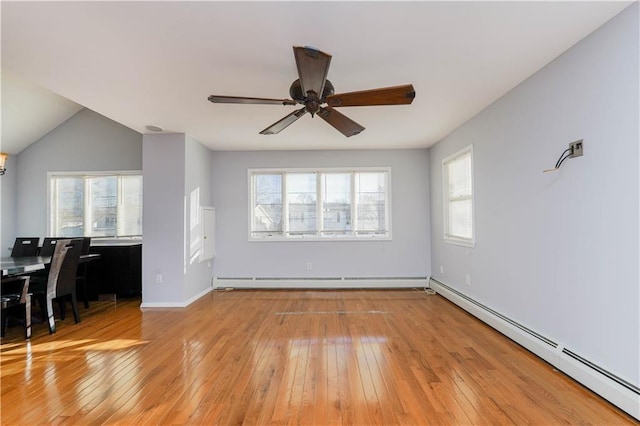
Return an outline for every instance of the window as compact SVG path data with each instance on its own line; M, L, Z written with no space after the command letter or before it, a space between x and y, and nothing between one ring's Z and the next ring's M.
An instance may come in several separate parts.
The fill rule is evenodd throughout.
M473 202L473 147L471 145L443 160L444 228L444 240L451 243L471 247L475 245Z
M276 170L270 169L249 169L250 193L250 240L307 239L390 239L389 211L390 207L390 172L388 168L359 168L354 170L328 169L319 170L299 169Z
M136 173L102 174L80 173L49 173L50 235L58 237L126 237L142 235L142 174Z

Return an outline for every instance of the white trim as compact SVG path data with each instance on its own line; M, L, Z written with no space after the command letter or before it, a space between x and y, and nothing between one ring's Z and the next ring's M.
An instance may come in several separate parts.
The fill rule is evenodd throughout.
M255 289L342 289L365 288L425 288L428 282L426 277L382 277L378 278L372 277L365 277L361 278L355 277L303 278L257 278L253 277L245 278L226 278L214 277L214 288Z
M443 208L443 241L447 243L471 248L475 247L476 241L475 237L476 233L475 226L475 187L474 164L474 158L473 143L464 148L446 157L442 161L442 186ZM450 202L448 184L448 177L446 172L448 163L452 162L463 156L467 155L468 152L470 154L471 196L471 225L472 235L470 239L448 234L449 224L449 206Z
M640 420L640 395L625 387L614 380L576 360L563 352L564 345L532 331L497 312L490 310L462 293L436 280L430 279L429 286L439 294L538 356L551 364L629 414Z
M213 289L212 287L208 287L202 291L198 294L192 297L184 302L145 302L141 303L140 307L141 309L148 308L184 308L188 306L194 302L212 291Z

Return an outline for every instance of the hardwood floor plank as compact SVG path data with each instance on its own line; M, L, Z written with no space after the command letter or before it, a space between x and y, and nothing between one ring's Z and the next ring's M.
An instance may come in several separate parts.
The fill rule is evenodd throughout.
M22 327L10 327L0 347L0 424L108 424L112 425L151 424L250 424L386 425L397 424L637 424L636 421L496 331L440 297L409 290L259 290L210 293L184 309L139 309L140 300L93 302L90 310L82 310L82 322L76 325L71 318L58 322L58 332L50 337L45 324L35 323L31 343L22 340Z

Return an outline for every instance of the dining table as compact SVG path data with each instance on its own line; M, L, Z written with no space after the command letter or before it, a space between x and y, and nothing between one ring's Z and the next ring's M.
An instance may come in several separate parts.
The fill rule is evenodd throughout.
M24 257L0 257L0 268L2 277L25 274L44 269L51 261L52 256L28 256ZM88 254L80 256L79 262L83 263L99 259L102 256L99 254Z

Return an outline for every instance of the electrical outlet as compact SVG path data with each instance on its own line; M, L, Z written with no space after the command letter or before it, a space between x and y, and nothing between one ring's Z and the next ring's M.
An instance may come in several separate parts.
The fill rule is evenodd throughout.
M465 277L465 283L467 286L471 286L471 279L469 274L466 274Z
M569 144L569 148L572 149L572 154L571 152L570 158L573 158L578 157L583 155L583 140L579 140Z
M162 274L157 274L156 277L156 283L158 283L158 284L163 282L163 278Z
M440 273L443 274L444 272L444 266L442 265L440 265Z
M307 270L312 270L312 264L311 262L307 262L307 266L306 264Z

